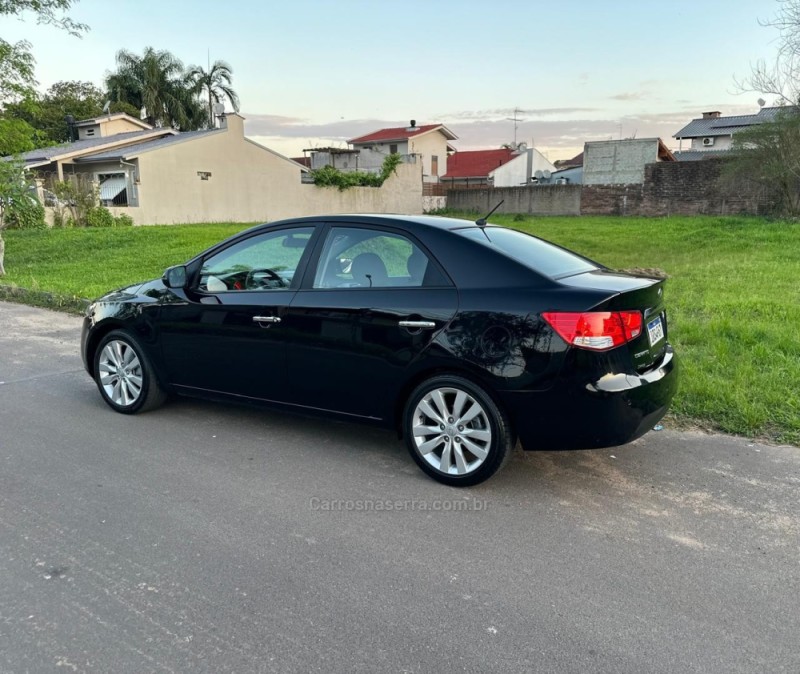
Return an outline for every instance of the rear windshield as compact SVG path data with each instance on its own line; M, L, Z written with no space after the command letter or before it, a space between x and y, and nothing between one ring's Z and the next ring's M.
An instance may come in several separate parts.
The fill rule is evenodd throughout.
M499 250L508 256L522 263L531 269L549 277L562 277L599 269L598 266L577 255L545 241L518 231L499 227L487 227L483 231L477 226L473 228L466 228L454 230L460 234Z

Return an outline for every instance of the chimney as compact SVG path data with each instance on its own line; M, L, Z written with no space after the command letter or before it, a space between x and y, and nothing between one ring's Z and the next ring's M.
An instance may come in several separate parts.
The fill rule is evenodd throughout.
M711 111L709 112L703 112L702 114L702 118L705 119L715 119L720 117L722 112L718 111Z
M67 123L69 141L72 142L78 140L76 131L75 120L72 115L66 115L65 119L66 125Z

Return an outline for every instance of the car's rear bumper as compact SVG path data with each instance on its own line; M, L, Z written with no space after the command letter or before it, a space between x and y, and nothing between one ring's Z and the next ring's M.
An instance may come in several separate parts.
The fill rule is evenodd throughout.
M600 448L625 444L642 436L664 416L677 389L678 377L676 360L672 348L668 347L661 362L655 367L643 374L605 374L593 381L579 385L573 380L563 386L557 386L546 392L503 392L501 396L524 449L529 450L556 450Z

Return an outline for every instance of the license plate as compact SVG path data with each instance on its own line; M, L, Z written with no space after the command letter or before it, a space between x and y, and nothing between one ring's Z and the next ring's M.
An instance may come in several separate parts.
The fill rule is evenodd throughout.
M647 323L649 342L651 346L653 346L664 339L664 332L661 318L660 316Z

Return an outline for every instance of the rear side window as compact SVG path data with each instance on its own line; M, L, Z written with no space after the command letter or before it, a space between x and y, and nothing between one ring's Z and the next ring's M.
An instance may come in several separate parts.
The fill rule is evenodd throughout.
M496 249L541 274L554 278L572 275L598 269L597 265L577 255L545 241L515 230L496 227L487 227L483 231L477 226L473 228L466 228L455 230L457 233Z

